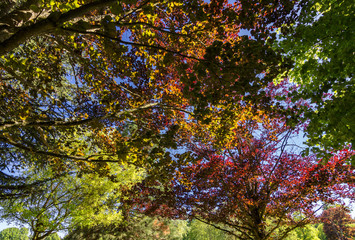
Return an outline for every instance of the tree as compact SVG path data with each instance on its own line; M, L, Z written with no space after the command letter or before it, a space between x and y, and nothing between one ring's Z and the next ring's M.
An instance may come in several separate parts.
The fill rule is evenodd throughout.
M325 240L327 239L323 231L323 225L321 224L309 224L301 228L298 228L291 232L289 236L285 239L288 240Z
M108 17L103 11L96 15L90 12L96 9L101 11L105 7L123 10L117 14L125 17L125 10L132 13L131 19L136 11L140 12L147 2L119 5L114 1L83 1L81 6L76 2L54 1L50 3L39 1L15 1L8 12L2 16L2 42L1 47L2 63L2 108L1 117L2 169L9 168L24 167L29 163L47 164L49 160L53 165L57 165L58 171L69 170L73 163L78 163L84 169L96 168L92 166L101 160L124 161L130 145L135 145L135 150L141 146L135 142L145 143L136 137L147 138L147 134L152 131L156 134L167 125L158 125L168 120L154 109L159 104L151 102L156 93L145 91L147 70L136 55L137 49L129 50L127 46L121 45L121 50L110 48L110 54L116 51L116 58L107 56L109 45L113 45L115 41L90 38L82 41L81 37L75 38L81 33L64 34L60 28L71 20L75 23L80 17L85 24L97 17L101 21L104 15ZM107 137L106 131L115 136L121 148L116 151L97 152L97 147L102 141L100 130ZM136 129L136 135L132 134L131 142L128 136L124 138L118 133L113 133L118 128L122 128L130 122L140 125ZM129 78L132 86L125 82L117 83L115 78ZM130 66L129 75L117 73ZM137 16L138 26L146 24L139 19L144 16ZM138 123L135 119L142 119L144 115L145 123ZM53 15L61 16L63 20L53 19ZM147 100L140 97L142 92L146 93ZM4 183L11 183L9 179L1 178ZM20 189L24 184L9 187ZM142 111L143 115L139 116L133 113ZM52 22L62 22L55 27ZM15 182L21 182L16 178L11 178ZM105 63L102 59L111 59ZM117 64L117 58L122 62ZM115 65L116 71L110 65ZM31 16L21 13L26 12ZM50 30L51 34L46 33Z
M4 175L19 168L24 168L34 163L39 166L50 164L60 172L67 171L78 166L85 171L95 171L100 165L110 161L127 162L131 153L139 157L134 163L152 171L152 176L157 170L155 165L164 166L172 163L168 153L161 149L176 146L164 133L184 119L188 106L201 115L209 109L209 102L218 99L228 99L230 94L239 93L254 102L267 102L261 89L285 68L278 51L273 51L264 41L275 39L275 34L271 34L272 29L290 21L297 11L294 7L295 1L284 3L277 1L254 1L242 1L233 5L223 1L156 1L106 0L86 1L43 1L39 0L13 1L4 2L0 17L0 82L0 160L1 172L0 177L1 197L13 196L13 190L34 190L23 179ZM237 37L240 29L250 29L253 38ZM133 126L128 135L123 136L122 131L128 126Z
M57 233L53 233L55 234L52 234L45 238L45 240L61 240L61 239Z
M173 220L156 217L150 217L139 215L129 217L126 221L112 222L108 225L100 225L89 227L78 227L70 230L68 235L64 238L65 240L88 239L100 239L104 240L115 239L154 239L181 240L188 230L187 222L180 220Z
M324 210L321 217L321 221L323 222L323 228L326 235L329 239L350 240L355 237L355 229L354 225L355 221L349 214L349 210L340 205L336 207L332 207Z
M351 180L354 175L353 169L344 162L355 153L347 150L334 155L325 166L314 156L303 157L296 152L292 153L286 148L290 135L300 129L292 129L285 124L285 118L270 118L259 110L253 110L250 106L240 107L235 109L227 115L220 109L227 107L222 105L215 108L214 118L209 124L196 126L189 144L190 152L182 155L188 159L187 163L176 170L175 176L169 184L163 185L156 183L156 187L139 186L137 196L132 202L134 209L138 209L147 214L155 214L179 218L196 218L210 224L220 224L228 226L232 230L225 228L224 230L240 239L284 239L291 230L304 226L316 217L316 205L319 201L328 202L338 201L343 197L350 196L354 182Z
M81 174L81 176L72 173L61 176L56 176L50 169L39 171L33 169L27 173L31 181L37 181L37 179L52 179L45 182L41 185L41 189L34 193L20 198L12 198L4 200L0 204L2 208L0 212L2 218L13 223L30 226L32 240L46 239L51 236L57 231L66 230L70 227L79 226L84 226L107 225L114 221L119 221L123 218L122 213L118 204L121 194L120 188L129 188L137 182L143 177L144 172L133 166L119 166L112 164L107 168L109 172L106 177L101 177L96 174L91 173Z
M186 240L230 240L235 239L234 237L223 231L203 222L196 220L192 220L189 224L189 229L186 235L183 239Z
M354 36L353 19L355 8L351 1L341 0L328 0L324 1L316 0L303 1L305 4L300 12L298 23L283 29L281 36L282 41L279 47L285 50L285 54L294 61L293 68L286 73L290 80L301 86L295 94L299 98L308 99L313 103L313 107L304 109L303 121L310 121L307 131L308 143L312 150L329 157L330 151L340 150L347 144L354 146L354 132L355 124L353 116L355 112L354 96L354 65L352 53L354 48Z
M27 228L23 228L19 229L14 227L10 228L7 228L1 231L0 234L0 239L3 240L28 240L28 230Z

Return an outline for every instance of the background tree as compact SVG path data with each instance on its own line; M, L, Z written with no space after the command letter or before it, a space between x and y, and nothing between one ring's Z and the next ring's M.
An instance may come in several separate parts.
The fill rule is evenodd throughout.
M21 229L14 227L10 228L3 229L0 233L0 239L3 240L28 240L28 229L26 228L21 228Z
M340 205L336 207L332 207L324 210L321 216L321 220L323 223L323 228L326 235L329 239L350 240L355 237L355 220L351 218L350 213L349 215L349 210Z
M69 234L64 239L68 240L85 239L100 239L104 240L115 239L147 239L145 240L154 239L181 240L188 230L187 222L182 220L173 220L156 217L151 217L136 215L122 221L116 222L111 222L108 226L100 225L88 227L78 227L69 231Z
M193 221L190 221L188 227L189 225L188 231L184 238L182 239L187 240L230 240L237 239L222 230L217 228L213 226L197 220L192 220Z
M292 231L285 239L288 240L327 240L326 236L323 230L323 225L321 224L309 224L301 228L298 228Z
M61 239L57 233L53 233L55 234L52 234L45 238L45 240L61 240Z
M353 18L355 11L355 6L350 1L342 0L328 0L324 1L313 0L302 2L306 4L302 8L298 22L287 29L285 27L281 32L282 40L280 46L294 62L293 67L287 74L291 81L299 84L300 88L295 94L300 98L309 99L313 104L313 108L304 108L305 114L302 121L311 120L307 129L308 144L313 150L329 157L330 151L339 150L347 144L354 146L354 132L355 124L353 116L355 112L354 93L354 64L352 53L355 46L354 35Z
M60 176L53 178L42 185L40 190L30 195L19 198L11 198L1 202L2 208L0 212L2 218L13 223L30 226L32 240L45 239L55 232L68 229L77 225L84 226L107 225L114 221L120 221L123 217L119 205L121 192L120 188L129 188L143 177L144 172L135 168L134 166L111 166L108 169L110 177L101 177L93 173L87 173L80 176L76 174ZM43 170L39 172L36 170L31 170L28 174L33 182L39 179L47 178L54 174L51 170Z
M77 203L72 203L73 199L78 196L75 193L78 189L75 183L68 189L68 179L66 180L62 177L55 181L54 180L46 182L43 186L42 193L30 195L25 198L13 198L6 200L1 203L2 207L1 213L1 217L12 223L17 223L23 225L29 225L31 232L31 239L37 240L38 239L45 239L54 232L66 229L71 212L75 209ZM67 181L65 185L61 181Z

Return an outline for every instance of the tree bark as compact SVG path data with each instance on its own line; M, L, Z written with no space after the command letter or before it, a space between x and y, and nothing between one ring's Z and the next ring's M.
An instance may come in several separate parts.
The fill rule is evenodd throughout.
M100 0L82 6L76 9L71 10L65 13L53 12L46 18L24 27L20 27L15 33L11 34L5 39L0 42L0 56L1 56L11 51L18 46L24 43L28 39L32 37L40 35L43 33L51 32L57 28L61 26L66 22L82 16L96 9L108 6L117 0ZM2 18L2 22L6 23L11 20L11 13L10 13ZM28 9L28 16L37 14ZM22 20L26 22L26 18Z

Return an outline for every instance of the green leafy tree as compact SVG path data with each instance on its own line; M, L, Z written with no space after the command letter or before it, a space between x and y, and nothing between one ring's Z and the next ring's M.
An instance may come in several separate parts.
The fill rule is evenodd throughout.
M323 231L323 225L321 224L309 224L301 228L298 228L291 232L285 239L286 240L325 240L327 239L324 232Z
M323 230L323 224L318 224L320 223L313 224L311 223L295 229L289 232L287 236L282 239L287 240L327 240L327 238ZM279 235L281 234L284 229L281 228L281 231L276 231L274 238L280 237ZM268 220L266 221L270 223L270 228L274 227L272 223L272 221ZM302 214L297 217L305 217Z
M294 62L293 67L287 74L291 81L296 83L300 86L296 94L299 98L308 99L312 102L313 107L305 109L304 121L310 120L307 130L308 143L312 150L326 155L327 151L341 150L346 144L355 144L355 122L354 118L355 110L355 86L354 73L355 67L353 53L355 46L355 30L353 26L355 10L355 5L349 0L309 0L303 1L303 6L297 23L288 28L282 29L282 40L280 46Z
M320 240L319 236L318 229L311 225L308 225L304 227L296 230L298 238L298 239L307 240Z
M7 228L1 231L0 234L0 240L28 240L28 229L26 228L21 228L21 229L14 227L10 228Z
M218 225L214 225L214 224L211 225L195 219L196 220L192 220L189 224L189 229L185 237L184 236L184 240L231 240L236 239L235 237L230 235L225 231L221 230Z
M61 240L61 239L57 233L53 233L55 234L52 234L45 238L45 240Z
M123 217L117 202L120 198L121 193L120 188L128 188L143 177L144 172L133 166L110 166L109 177L101 177L97 174L89 173L79 176L76 174L68 174L61 176L56 175L49 170L43 170L39 172L34 169L28 172L29 178L33 181L40 179L47 179L41 186L40 190L32 194L19 198L12 198L4 200L0 203L2 207L0 212L2 218L8 221L30 226L32 240L36 240L45 239L54 233L61 230L66 230L69 226L74 225L88 226L101 224L106 225L113 221L120 221Z

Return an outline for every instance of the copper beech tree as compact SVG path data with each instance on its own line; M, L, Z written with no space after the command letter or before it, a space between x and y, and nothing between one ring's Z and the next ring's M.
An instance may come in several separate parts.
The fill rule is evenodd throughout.
M333 203L339 201L344 197L348 197L354 200L354 170L345 162L355 153L349 149L345 149L333 155L325 165L321 160L313 156L304 157L296 151L292 137L298 133L300 126L292 128L286 126L284 117L269 117L262 111L245 104L240 103L228 113L226 105L220 105L214 109L212 120L207 124L193 125L190 131L191 135L186 146L189 150L175 156L190 160L176 169L175 174L170 183L164 185L156 181L154 187L145 187L143 183L137 190L137 197L131 202L133 209L137 209L148 214L155 214L177 218L194 218L223 230L240 239L264 240L269 239L284 239L291 230L301 227L315 220L317 211L321 208L322 203Z
M351 240L355 235L355 225L354 227L355 220L351 217L349 209L347 209L342 206L338 206L332 207L324 210L321 216L321 220L324 225L323 226L324 231L328 239Z

